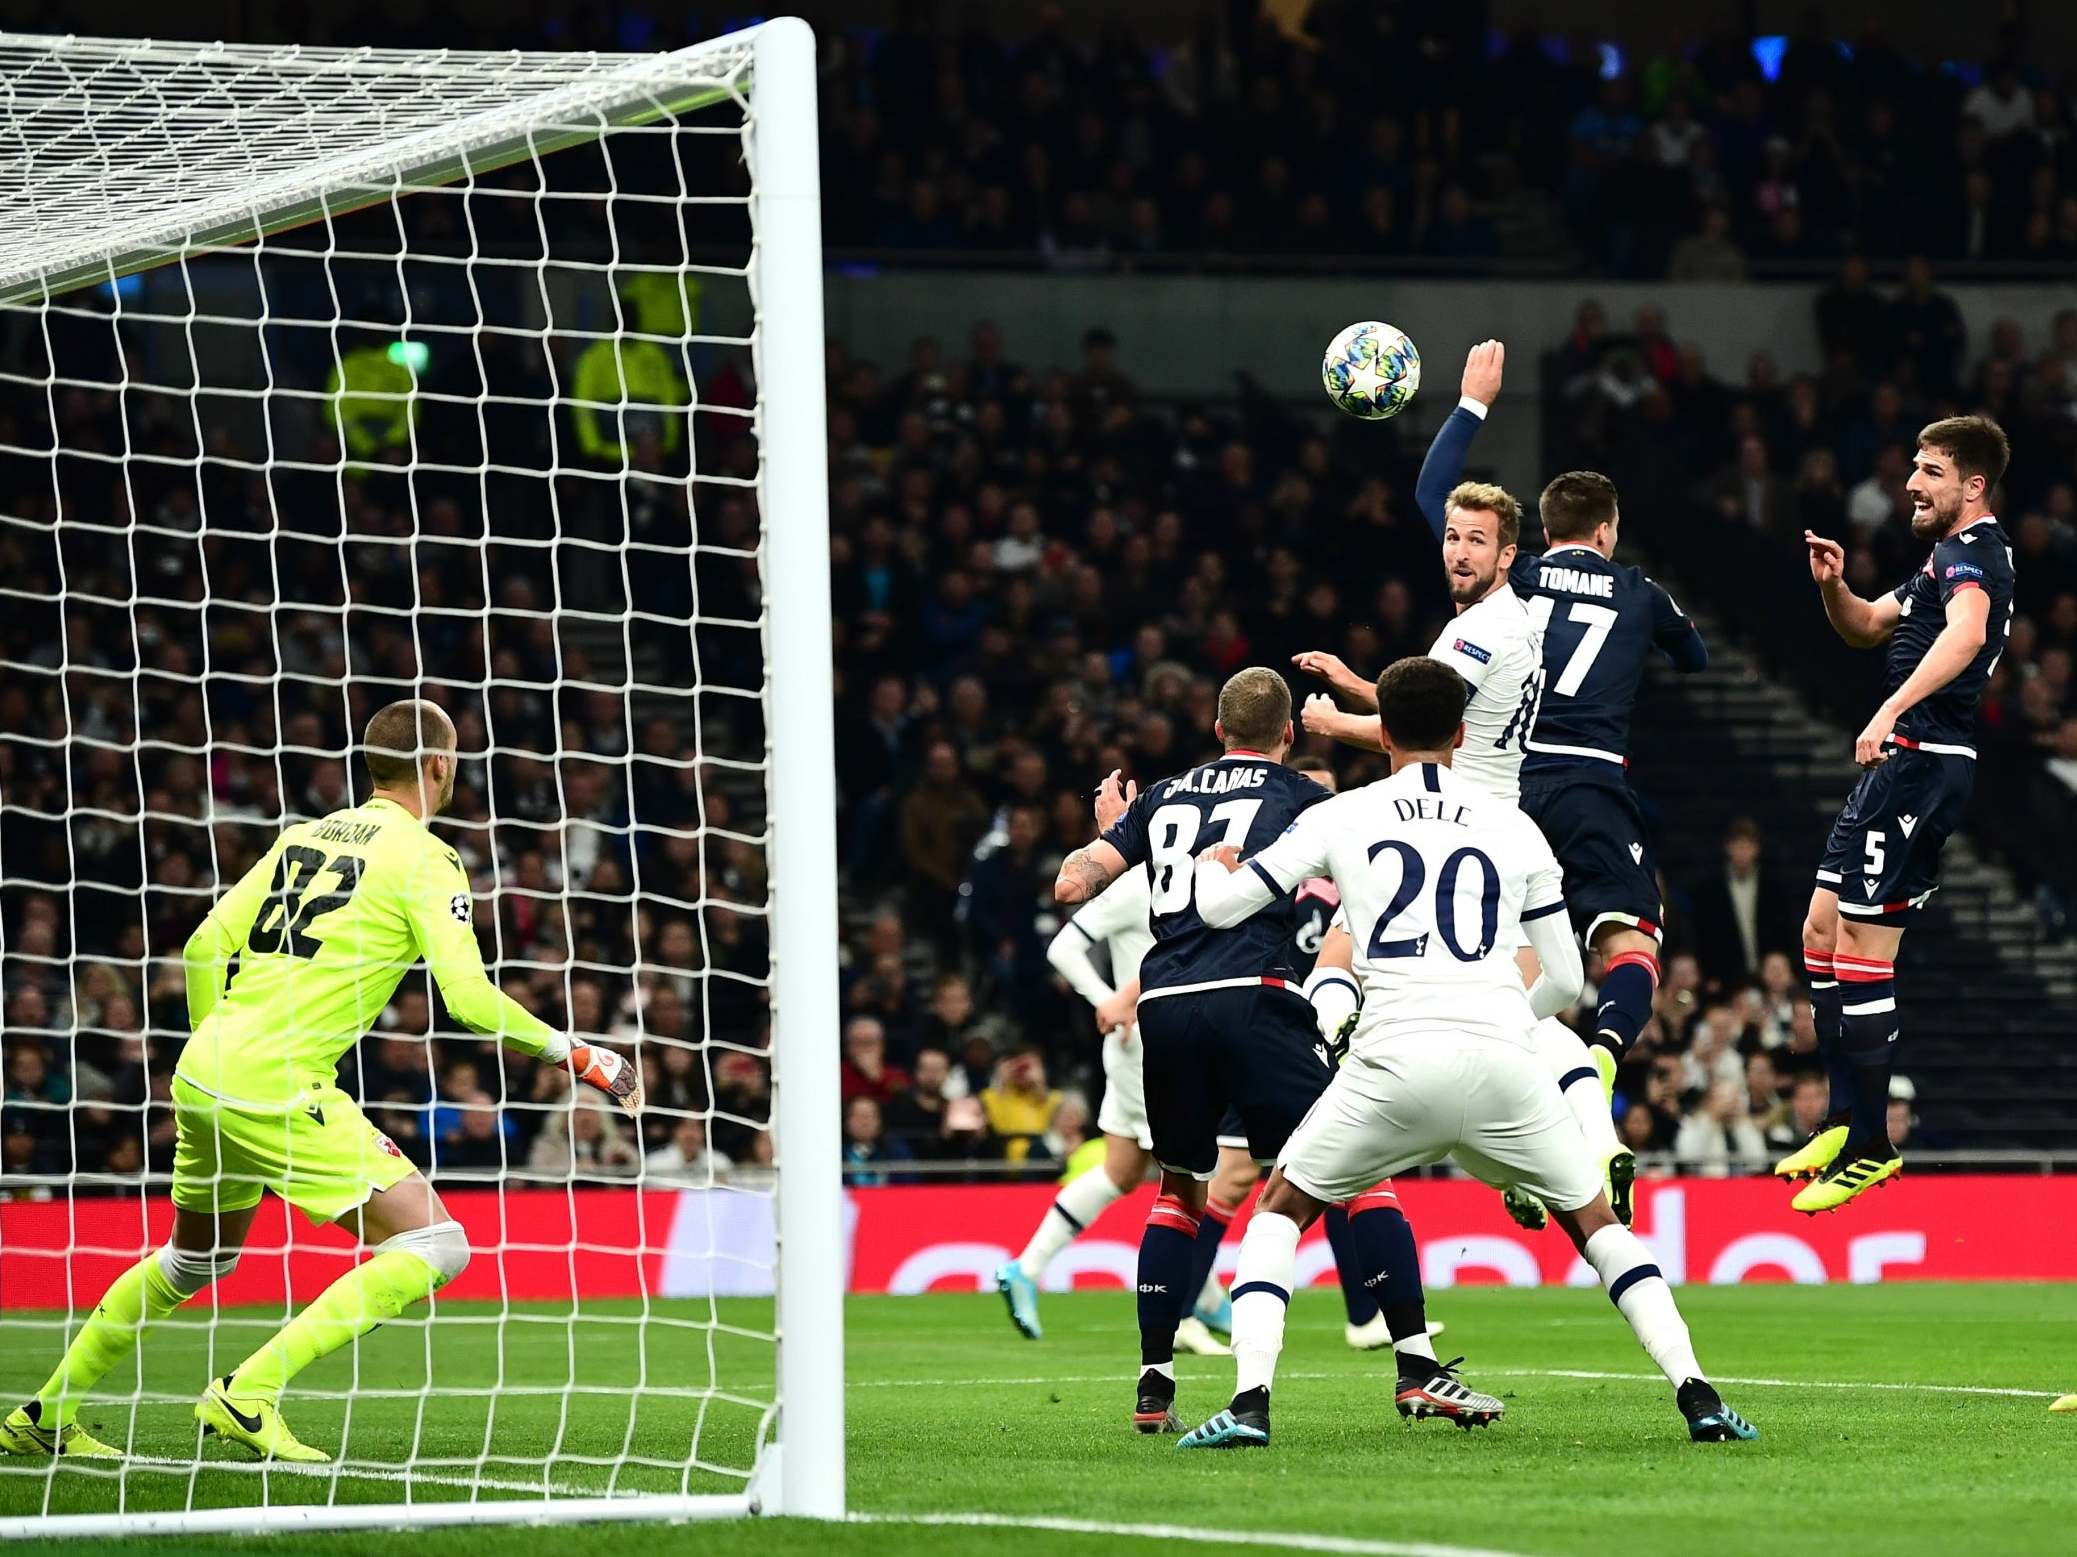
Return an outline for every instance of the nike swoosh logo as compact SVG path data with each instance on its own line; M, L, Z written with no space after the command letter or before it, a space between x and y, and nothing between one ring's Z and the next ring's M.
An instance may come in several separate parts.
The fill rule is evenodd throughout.
M256 1414L248 1414L241 1411L231 1401L227 1393L220 1391L218 1398L235 1423L246 1432L257 1434L262 1426L262 1418Z

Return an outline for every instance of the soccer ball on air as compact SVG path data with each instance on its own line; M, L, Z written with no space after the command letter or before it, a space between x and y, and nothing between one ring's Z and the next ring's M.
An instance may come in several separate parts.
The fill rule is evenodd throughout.
M1338 334L1326 350L1322 366L1322 381L1331 400L1344 412L1361 419L1378 420L1397 414L1412 400L1420 384L1420 356L1413 342L1398 328L1375 320L1352 324Z

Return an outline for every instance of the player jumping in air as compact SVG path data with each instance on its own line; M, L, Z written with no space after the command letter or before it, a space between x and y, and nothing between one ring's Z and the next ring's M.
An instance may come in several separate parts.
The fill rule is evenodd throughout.
M1840 544L1806 531L1810 568L1831 624L1844 642L1863 649L1887 643L1886 698L1856 741L1855 758L1867 772L1852 791L1827 840L1803 932L1819 1038L1827 1054L1832 1089L1829 1114L1808 1141L1774 1167L1783 1178L1817 1177L1792 1200L1795 1209L1812 1213L1836 1208L1901 1172L1901 1159L1887 1136L1886 1119L1899 1025L1893 965L1909 916L1937 890L1939 853L1966 808L1974 780L1977 705L2003 647L2014 607L2014 552L1988 505L2009 460L2009 440L1995 421L1970 415L1934 422L1921 431L1911 478L1913 536L1933 546L1926 564L1907 581L1872 602L1856 595L1844 582L1845 554Z
M1542 625L1509 580L1519 552L1521 504L1496 485L1461 481L1443 499L1442 552L1446 583L1457 613L1427 654L1457 671L1467 685L1466 738L1455 765L1461 777L1514 804L1520 798L1522 767L1546 681ZM1635 1155L1616 1135L1602 1074L1572 1029L1553 1016L1537 1024L1537 1045L1603 1170L1610 1201L1625 1226L1633 1220ZM1296 665L1323 678L1360 713L1343 712L1323 693L1308 699L1302 714L1305 728L1369 750L1382 750L1373 685L1350 670L1337 656L1315 651L1295 656ZM1497 394L1498 351L1478 348L1466 366L1465 389ZM1512 1185L1504 1190L1509 1215L1526 1227L1539 1230L1548 1222L1544 1207ZM1344 930L1321 961L1347 969L1350 953ZM1525 984L1534 982L1539 969L1533 953L1519 946L1515 951ZM1347 986L1352 1011L1356 992L1353 979Z
M1450 761L1464 737L1465 684L1445 666L1421 656L1391 665L1377 683L1392 776L1305 812L1287 832L1252 857L1231 846L1209 849L1194 871L1196 909L1207 927L1243 926L1305 878L1325 874L1338 883L1359 938L1357 966L1367 994L1347 1060L1286 1144L1245 1233L1234 1285L1236 1392L1230 1405L1181 1440L1179 1449L1262 1446L1270 1441L1269 1404L1301 1231L1329 1203L1390 1175L1452 1155L1480 1178L1521 1184L1550 1209L1671 1384L1692 1438L1706 1442L1758 1436L1705 1381L1669 1287L1642 1242L1614 1217L1583 1139L1534 1051L1533 1025L1576 999L1583 982L1582 960L1564 916L1560 868L1542 834L1516 807L1455 776ZM1455 1419L1467 1427L1499 1417L1503 1403L1463 1388ZM1526 992L1507 948L1519 930L1538 953L1543 973Z
M1665 590L1636 568L1613 563L1621 520L1614 483L1593 471L1561 473L1546 485L1538 502L1547 545L1541 553L1519 550L1506 573L1542 636L1546 680L1521 761L1521 807L1538 825L1564 869L1564 898L1586 942L1603 960L1596 1025L1589 1052L1609 1095L1620 1057L1648 1021L1659 976L1658 951L1663 913L1649 840L1626 771L1631 712L1646 661L1656 649L1684 673L1705 669L1708 655L1699 633ZM1439 539L1447 535L1450 493L1458 486L1469 449L1502 386L1504 346L1489 340L1471 349L1462 381L1462 397L1432 442L1418 478L1417 500Z
M458 1024L573 1072L635 1114L643 1102L635 1066L612 1051L557 1034L489 981L472 927L470 884L458 856L426 827L451 798L457 765L455 728L432 702L400 701L377 712L363 738L373 793L367 803L287 828L263 857L212 909L184 948L191 1033L171 1081L177 1129L171 1196L176 1210L170 1240L113 1282L37 1396L0 1421L0 1452L114 1458L123 1452L90 1436L76 1421L82 1398L136 1346L142 1331L233 1270L266 1188L316 1223L339 1223L371 1252L230 1373L210 1381L194 1413L203 1428L270 1459L324 1463L330 1456L296 1439L278 1406L294 1375L447 1284L468 1264L469 1241L428 1182L337 1085L336 1065L371 1027L407 971L423 958Z
M1225 755L1137 791L1110 774L1098 791L1097 820L1103 836L1063 860L1054 892L1063 904L1087 902L1130 868L1148 875L1154 944L1143 959L1138 1014L1149 1128L1162 1185L1142 1238L1138 1281L1142 1357L1133 1422L1143 1432L1178 1431L1173 1356L1175 1330L1190 1296L1193 1253L1222 1117L1229 1106L1238 1111L1254 1156L1271 1161L1332 1077L1332 1062L1290 965L1292 906L1289 896L1245 927L1215 932L1204 925L1193 903L1195 853L1219 843L1259 849L1329 794L1282 762L1293 738L1289 689L1275 671L1254 667L1235 674L1221 690L1215 731ZM1402 1378L1435 1379L1412 1231L1388 1194L1353 1204L1350 1230L1393 1333Z

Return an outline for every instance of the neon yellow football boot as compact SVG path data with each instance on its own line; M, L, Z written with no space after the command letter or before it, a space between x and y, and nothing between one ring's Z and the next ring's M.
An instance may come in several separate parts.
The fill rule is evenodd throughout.
M1777 1162L1772 1171L1775 1176L1790 1180L1814 1178L1828 1170L1847 1142L1849 1132L1846 1124L1842 1122L1820 1125L1801 1146Z
M329 1463L331 1456L301 1442L288 1427L275 1402L258 1399L235 1400L229 1392L230 1377L213 1380L194 1410L194 1415L205 1431L250 1449L260 1458L309 1463Z
M121 1459L123 1452L90 1436L75 1420L52 1429L41 1424L41 1401L32 1401L0 1419L0 1453L30 1457L56 1457L107 1459Z
M1903 1168L1902 1159L1891 1150L1889 1157L1877 1157L1858 1152L1842 1156L1818 1178L1805 1186L1791 1201L1792 1209L1809 1215L1839 1209L1862 1194L1899 1176Z

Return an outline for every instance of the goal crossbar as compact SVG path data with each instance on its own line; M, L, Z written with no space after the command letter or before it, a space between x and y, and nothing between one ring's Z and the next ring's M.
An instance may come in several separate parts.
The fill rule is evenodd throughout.
M138 43L0 32L7 124L0 132L0 306L36 300L369 206L413 190L440 187L660 119L695 111L740 91L753 71L755 30L661 55L570 54L310 48L259 49L220 44ZM376 142L310 159L295 121L266 125L260 140L229 136L220 151L246 182L230 192L195 192L169 175L194 171L112 159L104 142L80 137L82 155L63 158L64 178L52 178L48 156L74 137L75 125L45 139L36 132L81 99L73 88L79 62L135 73L139 111L148 112L162 82L195 75L230 78L213 91L239 126L235 81L254 71L286 72L318 97L297 115L305 123L324 113L328 140L358 117ZM417 79L466 84L476 101L435 94L415 107L433 120L398 134L390 119L413 105L380 95L379 88ZM48 80L49 94L27 89Z

